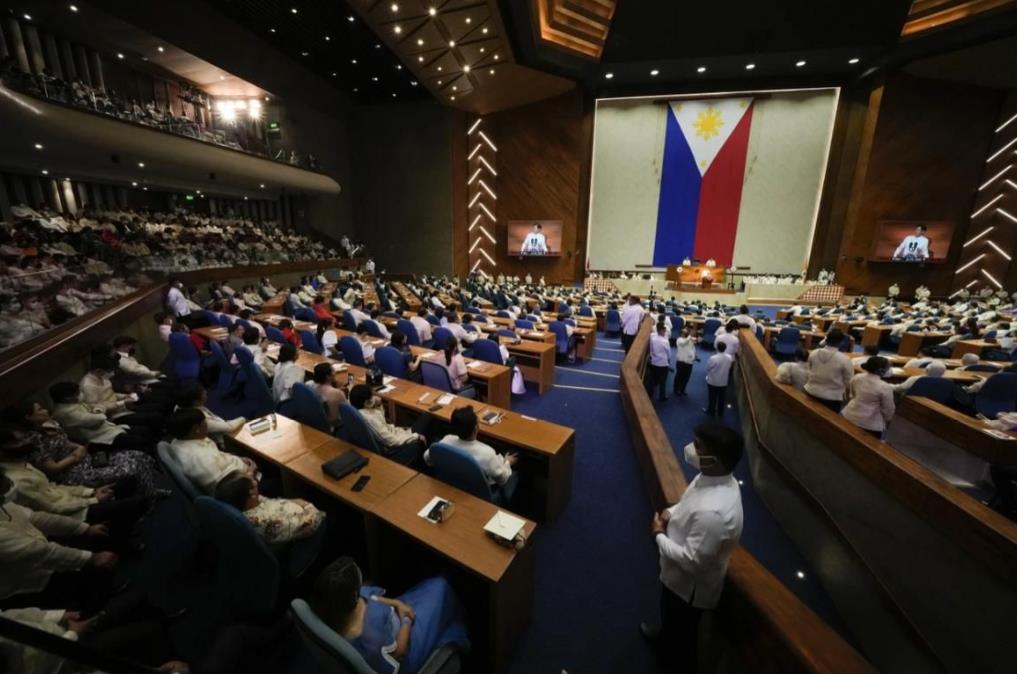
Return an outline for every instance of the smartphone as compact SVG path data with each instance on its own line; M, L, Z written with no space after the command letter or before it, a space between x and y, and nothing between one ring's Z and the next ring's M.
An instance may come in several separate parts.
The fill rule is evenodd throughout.
M367 475L361 475L356 481L353 485L351 489L355 492L362 491L371 478Z
M348 375L347 382L347 386L351 388L354 384L355 379L354 375L351 371Z

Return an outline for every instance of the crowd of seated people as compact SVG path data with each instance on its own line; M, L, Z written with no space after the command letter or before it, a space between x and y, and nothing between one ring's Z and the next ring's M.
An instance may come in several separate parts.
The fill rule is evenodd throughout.
M340 253L322 243L297 234L273 222L256 223L242 218L204 216L186 213L147 213L128 210L84 210L76 216L21 205L13 206L14 223L0 223L0 349L6 349L77 316L84 316L100 306L152 283L149 274L209 268L338 258ZM230 297L255 307L268 298L250 285L235 293L227 288ZM218 298L228 297L223 290Z
M15 59L9 57L0 61L0 82L13 89L37 97L45 98L175 134L272 159L293 165L318 170L317 157L309 155L304 159L293 150L279 149L272 155L251 146L245 147L238 141L242 139L240 134L221 129L208 129L196 120L174 113L171 109L154 100L142 101L124 98L115 90L90 86L80 79L68 81L56 76L46 69L38 74L23 71ZM204 106L207 102L207 95L184 83L179 83L182 98L197 106Z

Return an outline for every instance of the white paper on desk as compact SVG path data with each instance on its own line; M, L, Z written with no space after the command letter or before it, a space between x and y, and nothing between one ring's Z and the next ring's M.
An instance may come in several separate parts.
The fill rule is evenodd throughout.
M891 369L891 374L895 376L902 376L905 374L903 368L895 367Z
M273 344L266 347L266 354L270 357L275 358L279 357L278 356L282 345L277 344Z
M525 520L500 510L484 525L484 530L503 540L512 541L525 525Z
M537 331L531 331L530 335L538 337L544 337L546 333Z
M447 501L445 499L439 496L435 496L418 512L418 516L429 522L436 523L427 516L438 503Z
M333 372L342 372L348 370L348 364L344 363L334 363L332 366Z
M383 376L383 384L386 386L390 385L394 380L395 382L395 377L391 376Z
M1014 347L1017 342L1014 338L1010 337L1001 337L996 340L1001 349L1008 351L1012 351Z
M983 428L983 432L998 439L1005 440L1013 440L1017 439L1013 436L1005 432L998 429L988 428Z
M484 367L485 363L481 361L472 361L467 364L467 369L479 369Z
M386 385L376 391L380 394L386 394L390 392L395 390L395 386L390 385Z
M455 396L449 394L445 394L437 399L436 404L443 405L447 405L454 400Z

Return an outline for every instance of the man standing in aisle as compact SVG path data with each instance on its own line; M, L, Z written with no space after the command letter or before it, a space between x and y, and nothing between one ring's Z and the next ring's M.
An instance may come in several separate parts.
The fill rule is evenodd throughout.
M708 387L708 406L702 411L711 416L722 417L726 403L726 390L734 360L730 354L726 353L727 344L719 340L715 345L716 353L708 359L707 366L706 379Z
M621 314L622 332L622 345L625 352L627 354L631 346L638 331L644 312L643 308L638 297L631 294L628 298L628 302L623 309Z
M732 474L743 453L743 440L737 432L720 424L708 423L694 429L694 441L684 448L685 460L701 472L689 484L677 504L654 515L651 530L659 555L661 590L661 623L658 629L644 623L640 625L644 637L656 647L665 672L679 671L679 658L681 662L680 671L697 672L699 623L703 611L716 608L721 594L730 557L740 538L743 524L742 504L738 482Z

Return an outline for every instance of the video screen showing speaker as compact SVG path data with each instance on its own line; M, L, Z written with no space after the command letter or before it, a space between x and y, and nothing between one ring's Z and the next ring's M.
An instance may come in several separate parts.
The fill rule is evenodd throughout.
M869 261L911 263L943 263L947 259L954 228L953 223L940 221L880 221L869 257Z
M508 255L522 257L557 257L561 255L562 247L562 220L532 220L530 221L511 221L507 222L508 232Z

